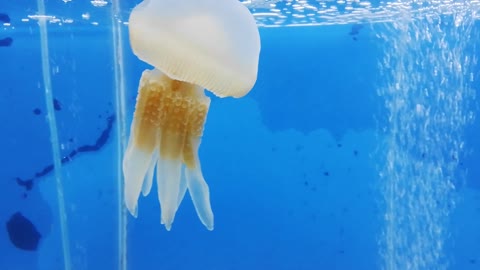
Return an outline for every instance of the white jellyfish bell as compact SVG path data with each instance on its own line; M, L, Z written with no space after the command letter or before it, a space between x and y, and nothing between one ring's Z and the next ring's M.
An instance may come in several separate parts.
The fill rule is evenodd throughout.
M153 66L154 70L145 70L140 80L137 101L128 144L123 162L125 203L131 214L137 217L139 192L146 196L150 192L155 168L156 172L158 194L161 210L161 223L170 231L178 207L188 189L198 215L202 223L211 231L214 226L214 218L210 203L209 188L203 177L198 152L206 117L210 104L210 99L204 93L205 88L220 97L242 97L250 91L256 82L260 49L260 37L254 18L247 8L237 0L145 0L133 9L129 19L130 42L134 53L141 60Z

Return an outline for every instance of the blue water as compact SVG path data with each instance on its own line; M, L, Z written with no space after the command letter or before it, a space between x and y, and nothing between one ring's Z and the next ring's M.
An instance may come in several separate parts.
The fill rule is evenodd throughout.
M70 265L72 269L216 269L220 270L253 269L305 270L316 269L480 269L480 180L477 105L475 94L478 84L479 69L475 59L480 23L468 18L458 25L448 16L403 22L339 24L303 27L260 28L262 46L257 83L250 94L240 99L213 97L200 150L203 174L210 187L212 207L215 214L215 231L207 231L199 221L189 197L181 204L171 231L167 232L161 224L157 197L152 195L140 199L138 219L127 215L126 246L120 246L122 224L118 214L120 123L131 121L141 72L150 67L136 58L129 47L126 26L122 27L126 114L121 116L116 98L114 43L108 19L110 4L103 9L90 8L91 20L99 19L100 26L49 25L48 48L54 110L62 159L61 178L64 187L70 261L65 263L54 170L48 112L46 105L38 24L33 20L21 23L27 16L16 7L1 3L0 13L8 14L16 28L6 26L0 29L0 39L11 36L13 43L0 47L0 119L2 123L0 145L0 269L15 270L28 269L55 270ZM47 9L58 11L64 5L66 14L78 19L87 12L74 12L77 3L47 2ZM8 225L17 212L24 218L11 229ZM14 244L13 237L25 245L35 245L29 251ZM36 11L36 4L24 2L25 10Z

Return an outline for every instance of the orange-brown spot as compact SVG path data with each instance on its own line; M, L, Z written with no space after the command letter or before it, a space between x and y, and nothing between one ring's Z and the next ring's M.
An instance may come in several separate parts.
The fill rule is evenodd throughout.
M203 129L209 105L207 97L198 97L197 86L187 83L173 80L164 75L160 77L153 80L142 77L140 85L134 117L135 125L133 130L135 143L142 150L150 152L159 147L160 153L160 157L164 159L180 159L190 168L194 168L197 155L194 143L203 133Z

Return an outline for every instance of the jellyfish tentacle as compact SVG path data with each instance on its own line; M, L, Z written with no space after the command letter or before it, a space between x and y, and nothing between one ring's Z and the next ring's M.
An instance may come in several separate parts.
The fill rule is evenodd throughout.
M149 167L142 186L142 194L143 196L147 196L150 193L153 183L154 172L157 164L158 158L158 151L154 151L152 159L151 159Z
M144 184L147 174L149 174L149 168L153 158L155 160L154 151L157 147L158 127L158 107L157 102L159 97L159 93L153 89L145 86L145 82L142 80L139 86L137 101L133 120L130 129L130 137L125 154L123 162L124 184L124 190L126 206L130 213L137 218L138 210L138 199L143 188L147 191L149 183ZM148 75L145 71L143 75Z
M214 217L213 212L211 208L209 188L204 178L202 173L201 166L198 156L198 150L201 140L200 138L196 138L191 140L193 153L195 153L194 162L194 167L185 166L185 173L187 185L190 195L198 216L202 223L209 230L214 230Z
M175 215L178 208L178 199L180 192L182 160L181 155L185 133L185 128L182 122L182 118L185 117L185 112L181 109L182 98L180 94L174 92L180 87L178 82L171 81L170 89L165 89L165 102L162 113L160 127L161 130L159 150L160 159L157 165L157 180L158 194L161 211L161 223L165 225L166 229L169 231L174 220Z
M181 202L182 202L187 190L187 185L185 171L186 166L184 165L182 165L181 174L180 184L178 197L177 202L177 210Z
M161 223L164 224L167 231L170 231L178 206L177 202L178 196L180 189L181 167L181 162L178 160L172 160L164 159L160 158L157 164L157 182L158 194L161 210Z
M127 208L131 214L136 218L138 214L138 199L144 182L145 174L147 173L148 167L152 158L152 153L146 152L139 148L133 143L129 144L125 153L123 164L123 169L125 181L124 182L124 189L125 203Z

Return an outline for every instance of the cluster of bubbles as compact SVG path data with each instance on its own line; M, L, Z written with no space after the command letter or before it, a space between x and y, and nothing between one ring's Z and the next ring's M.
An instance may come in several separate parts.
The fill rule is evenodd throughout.
M423 1L416 0L402 1L332 0L248 0L243 2L252 12L257 20L257 25L265 27L292 26L309 25L326 25L349 24L385 22L391 22L396 20L399 16L408 10L413 17L421 18L427 16L440 13L444 14L451 13L457 13L465 9L463 2L447 0ZM470 0L467 7L476 10L480 8L480 0Z
M475 76L471 69L477 62L474 52L474 33L473 28L476 8L471 7L477 4L471 1L461 2L449 1L455 8L443 13L440 0L431 3L416 1L398 3L404 9L397 21L376 26L384 43L384 53L380 66L382 80L378 89L379 94L384 99L387 112L385 130L385 162L380 174L382 182L385 205L385 224L381 242L384 269L392 270L397 269L448 269L449 259L445 251L448 234L449 216L455 205L455 189L459 182L456 176L459 160L465 147L463 136L465 126L472 122L474 117L472 107L475 96L471 85ZM420 13L424 7L438 12Z
M447 0L423 1L419 0L403 1L353 0L242 0L241 2L251 11L255 18L259 27L275 27L298 26L351 24L385 22L390 22L394 21L407 10L414 17L420 18L435 14L457 13L465 8L462 2ZM60 26L69 25L109 26L111 22L109 15L112 3L104 0L95 0L83 2L76 0L64 0L48 4L47 9L48 15L26 14L20 21L4 24L4 27L24 26L36 24L38 19L45 19L51 24ZM133 6L126 6L123 2L121 6L122 11L118 16L118 23L128 25L128 17ZM468 8L480 10L480 0L469 0ZM73 11L66 12L70 7L75 7Z

